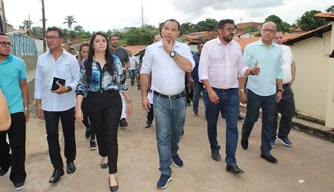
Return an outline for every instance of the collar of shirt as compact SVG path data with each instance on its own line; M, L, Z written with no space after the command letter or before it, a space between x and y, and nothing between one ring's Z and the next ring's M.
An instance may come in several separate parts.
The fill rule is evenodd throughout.
M260 45L267 46L263 43L262 38L256 42L258 43L256 44ZM279 45L272 41L272 43L268 48L279 46Z
M232 40L226 45L223 44L219 38L218 36L216 39L217 44L227 47L232 45L234 42L234 40Z
M13 58L12 54L9 54L7 59L0 63L0 64L4 65L2 64L8 64L6 63L12 62Z

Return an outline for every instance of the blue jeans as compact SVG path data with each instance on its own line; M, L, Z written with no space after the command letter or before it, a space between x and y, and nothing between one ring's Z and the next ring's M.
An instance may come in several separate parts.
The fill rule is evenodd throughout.
M245 120L242 129L242 140L248 140L254 125L254 123L258 120L260 107L262 110L262 122L261 143L261 154L265 155L269 153L271 149L270 141L273 128L274 115L276 103L276 94L268 96L260 96L248 89L247 92L247 111Z
M233 88L228 90L224 90L213 88L219 98L219 103L215 104L208 100L206 110L206 117L208 124L207 123L208 129L208 136L210 144L211 151L219 151L220 147L217 140L217 124L220 110L224 107L224 112L226 120L226 155L225 162L228 164L236 164L236 160L235 156L237 147L238 137L238 129L237 124L238 126L239 104L239 88Z
M202 92L204 104L205 109L206 109L206 105L205 105L207 97L207 94L205 94L205 88L204 88L202 83L195 83L193 87L193 110L194 112L198 112L198 108L200 96L201 91Z
M134 85L134 81L136 74L136 69L132 69L134 70L129 70L129 73L131 81L131 85Z
M156 128L156 134L159 156L159 162L161 174L168 175L170 176L172 173L170 166L172 162L172 156L177 155L179 147L178 145L180 140L181 134L184 126L186 114L186 102L185 97L180 98L173 100L166 98L160 96L154 95L153 99L154 107L154 112Z

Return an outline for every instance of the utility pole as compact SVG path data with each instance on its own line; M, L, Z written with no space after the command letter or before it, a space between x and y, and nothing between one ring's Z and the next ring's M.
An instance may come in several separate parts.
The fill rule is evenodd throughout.
M4 19L3 17L4 21L3 25L5 25L3 27L4 33L7 33L7 25L5 13L4 0L2 0L2 10Z
M141 0L141 12L142 18L141 16L142 23L142 27L144 27L144 21L143 8L143 0Z
M46 35L46 31L45 16L45 11L44 4L44 0L41 0L42 6L42 15L43 31L43 52L46 52L46 41L45 39Z

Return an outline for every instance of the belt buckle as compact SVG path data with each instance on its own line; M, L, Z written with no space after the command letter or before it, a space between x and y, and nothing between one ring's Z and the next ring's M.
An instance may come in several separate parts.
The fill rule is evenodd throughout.
M171 95L168 96L169 100L175 100L175 96Z

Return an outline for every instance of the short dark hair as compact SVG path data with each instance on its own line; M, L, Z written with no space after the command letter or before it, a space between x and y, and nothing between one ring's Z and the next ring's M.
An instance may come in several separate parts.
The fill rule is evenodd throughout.
M0 33L0 36L7 36L7 34L5 33Z
M63 38L64 37L62 29L54 26L52 27L48 27L46 31L46 33L50 32L51 31L57 31L59 35L59 38Z
M177 20L173 19L168 19L163 23L162 27L163 27L165 23L169 21L170 22L176 22L178 26L178 31L180 31L180 24Z
M114 33L112 33L111 35L110 33L109 40L110 41L112 37L117 37L119 41L120 39L120 38L118 34Z
M199 42L197 48L199 48L202 43L204 46L205 42Z
M225 26L225 24L233 24L234 26L235 22L234 24L234 20L230 19L223 19L225 20L220 20L217 25L217 29L223 29Z
M73 48L68 49L71 51L72 50L76 50Z

